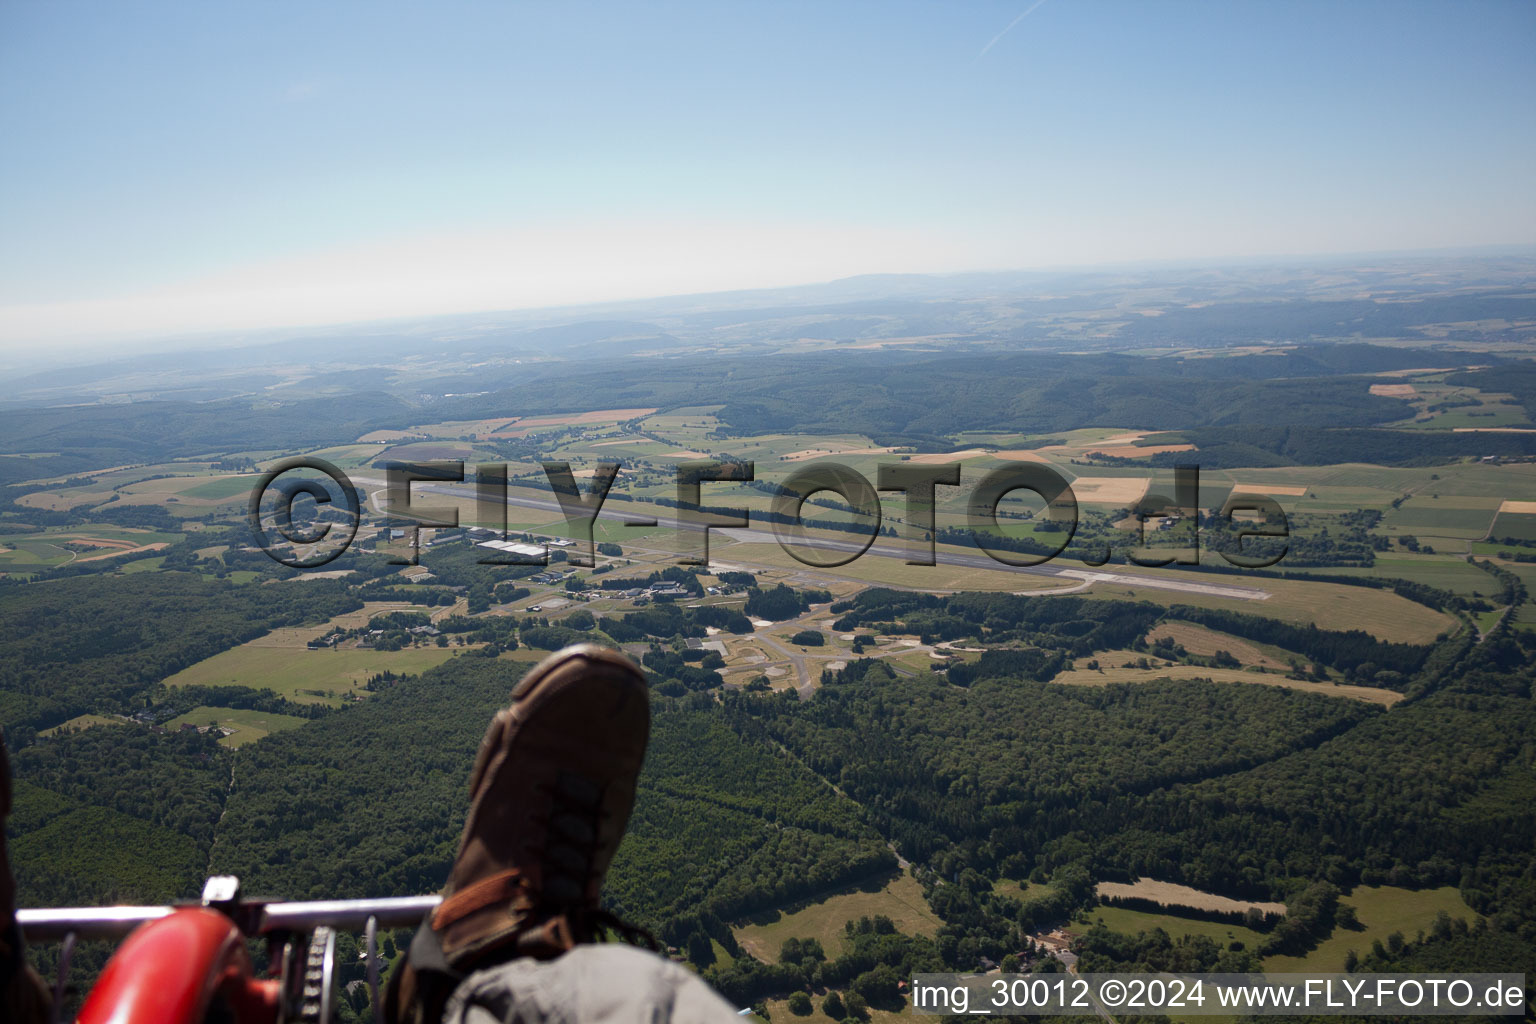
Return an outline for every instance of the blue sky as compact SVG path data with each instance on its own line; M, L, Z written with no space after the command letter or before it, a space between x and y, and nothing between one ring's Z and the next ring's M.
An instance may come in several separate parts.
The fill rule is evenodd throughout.
M240 329L800 283L865 272L937 271L1536 243L1536 3L1115 3L1090 0L908 4L660 4L8 3L0 13L0 346L211 329Z

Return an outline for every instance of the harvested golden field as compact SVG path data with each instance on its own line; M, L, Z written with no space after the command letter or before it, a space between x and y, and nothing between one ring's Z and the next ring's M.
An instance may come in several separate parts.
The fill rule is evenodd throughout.
M909 461L922 464L945 464L951 462L957 462L992 454L989 450L981 448L972 448L948 453L931 453L912 456Z
M1265 913L1284 914L1286 909L1283 903L1245 901L1230 898L1173 883L1146 878L1142 878L1133 883L1102 882L1097 884L1097 894L1102 897L1126 897L1146 899L1164 906L1181 906L1199 910L1245 913L1252 908Z
M1148 655L1128 650L1113 650L1077 659L1074 663L1075 671L1059 674L1051 681L1057 685L1104 686L1123 683L1145 683L1163 679L1177 680L1205 680L1215 683L1236 683L1274 686L1390 707L1404 698L1402 693L1381 688L1291 679L1277 672L1171 664L1148 658L1151 668L1124 667ZM1087 663L1096 660L1102 667L1098 670L1089 669Z
M822 457L860 455L886 454L902 450L897 447L870 447L839 446L826 448L811 448L789 453L783 456L784 461L803 461Z
M1308 487L1304 486L1275 484L1276 483L1233 483L1232 488L1233 493L1250 493L1285 496L1304 496L1308 491Z
M1070 482L1078 502L1093 504L1128 505L1140 500L1150 484L1149 478L1125 477L1101 477L1081 476Z
M505 424L503 428L487 436L491 438L512 438L519 437L542 427L599 425L619 422L647 416L657 412L657 408L626 408L562 414L545 415L519 419Z
M1087 452L1089 456L1100 455L1118 458L1131 458L1148 457L1159 454L1177 452L1194 451L1197 447L1191 443L1150 446L1125 445L1108 447L1090 446Z

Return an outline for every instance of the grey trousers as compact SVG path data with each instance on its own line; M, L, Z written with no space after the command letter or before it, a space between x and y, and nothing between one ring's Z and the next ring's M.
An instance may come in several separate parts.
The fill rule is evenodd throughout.
M580 945L554 960L515 959L471 974L456 986L443 1018L444 1024L646 1024L741 1024L735 1009L690 970L652 953L622 944Z

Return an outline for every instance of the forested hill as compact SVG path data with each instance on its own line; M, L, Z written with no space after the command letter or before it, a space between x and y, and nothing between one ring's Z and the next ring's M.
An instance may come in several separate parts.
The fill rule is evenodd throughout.
M910 860L943 924L923 961L965 970L1019 948L1026 931L1069 914L1091 897L1092 880L1151 876L1293 906L1293 916L1268 939L1275 950L1305 950L1332 926L1327 895L1356 885L1455 886L1513 949L1536 938L1536 821L1523 811L1536 800L1536 653L1527 634L1501 627L1474 647L1448 638L1424 662L1433 684L1393 709L1273 686L1185 681L1069 687L1033 678L1047 667L1005 651L968 674L901 676L881 659L858 660L827 676L812 701L770 692L713 693L669 677L681 660L651 655L655 725L634 820L607 887L615 909L682 942L699 929L729 939L719 924L866 880L886 878L900 854ZM12 831L24 902L160 897L194 891L206 871L238 873L251 892L297 898L433 891L445 878L467 801L467 776L480 735L527 663L463 654L417 677L383 679L372 698L231 752L198 735L133 733L106 726L33 744L17 752L18 808ZM974 611L992 630L1062 651L1127 641L1109 603L959 594L948 607L886 590L844 608L863 628L900 616L925 629ZM710 968L731 996L745 999L803 984L806 975L743 957ZM1032 876L1053 880L1027 907L1002 895L994 881ZM1128 609L1132 634L1157 619L1150 605ZM916 949L892 939L893 947L856 971ZM1000 617L1013 604L1032 613L1012 626Z
M1433 456L1475 453L1495 443L1511 453L1529 453L1528 437L1480 438L1420 431L1393 439L1352 436L1328 445L1306 444L1286 431L1370 428L1405 416L1401 400L1370 394L1369 374L1422 365L1424 353L1357 343L1198 358L1152 358L1109 354L999 353L955 355L932 351L835 353L722 359L635 358L594 368L581 362L532 364L500 380L494 370L474 379L431 380L432 394L419 393L418 385L291 401L232 399L206 403L160 401L0 412L0 454L26 454L28 458L0 458L0 485L223 450L258 449L287 453L354 440L369 431L427 421L529 415L611 408L718 405L726 436L781 432L871 435L878 443L941 451L955 447L950 435L969 430L1048 432L1095 426L1197 432L1199 446L1239 445L1261 465L1333 457L1348 443L1397 444L1382 459L1400 459L1398 450L1422 442Z
M996 354L956 356L925 353L845 353L765 359L710 360L679 372L676 360L630 360L621 370L536 372L524 384L455 404L455 416L490 415L509 409L555 410L600 397L608 406L725 404L719 415L734 435L789 431L805 433L866 433L882 444L944 445L943 436L960 431L989 429L1040 432L1091 426L1131 426L1159 430L1227 423L1368 425L1402 418L1402 402L1369 394L1369 381L1348 375L1417 366L1424 355L1368 345L1338 345L1292 350L1276 355L1244 355L1199 359L1157 359L1118 355Z
M397 397L381 392L361 392L339 396L282 403L238 398L216 402L160 401L0 411L0 454L29 453L28 459L0 459L0 485L125 465L148 463L212 452L265 448L292 455L309 448L351 440L372 428L407 425L410 406Z
M442 883L467 806L467 770L489 717L506 701L521 667L491 659L463 658L385 691L359 708L268 739L242 754L214 855L214 868L239 874L253 890L304 897L385 895L436 890ZM895 860L855 806L765 744L745 740L724 725L711 699L658 699L639 805L610 881L609 894L620 907L653 924L674 913L710 910L727 917L764 908L893 866Z
M282 626L318 622L362 606L362 601L335 582L321 581L300 586L239 586L186 571L128 575L94 574L33 585L0 588L0 720L13 747L29 744L33 733L89 711L127 713L144 706L154 687L167 677L203 659Z
M1199 464L1207 469L1301 465L1329 465L1349 462L1396 466L1434 464L1468 456L1536 456L1536 431L1498 432L1439 430L1394 430L1290 424L1286 425L1210 426L1151 435L1146 444L1196 444ZM1147 458L1147 465L1167 467L1191 460L1189 453L1162 453Z

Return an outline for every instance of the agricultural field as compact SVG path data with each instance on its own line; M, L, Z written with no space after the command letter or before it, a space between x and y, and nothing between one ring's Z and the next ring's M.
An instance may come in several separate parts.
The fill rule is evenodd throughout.
M1425 643L1443 631L1454 631L1461 626L1454 617L1433 610L1388 591L1341 584L1263 578L1250 581L1272 595L1261 602L1246 602L1237 610L1302 624L1312 623L1324 628L1338 628L1339 623L1349 623L1350 628L1363 630L1385 641ZM1095 583L1085 596L1102 599L1134 598L1164 605L1183 604L1214 608L1233 608L1229 600L1204 594L1157 590L1113 583ZM1216 578L1245 582L1241 576Z
M357 439L359 444L380 444L419 439L458 439L465 438L479 440L486 439L516 422L516 417L508 416L474 420L465 420L418 425L401 430L378 430L367 433Z
M10 570L23 570L58 566L74 560L79 554L62 546L62 541L56 542L45 535L34 534L17 536L0 540L0 567Z
M1501 510L1490 530L1490 536L1496 538L1512 537L1518 539L1536 541L1536 514L1531 514L1536 508L1529 511L1516 511L1511 508L1511 502L1506 501L1501 504ZM1529 503L1521 503L1522 506Z
M1383 688L1288 678L1278 670L1255 670L1212 667L1163 662L1144 653L1127 650L1110 650L1074 660L1073 671L1056 676L1053 683L1077 686L1103 686L1121 683L1147 683L1162 679L1181 680L1206 680L1218 683L1239 683L1275 686L1389 707L1403 699L1404 694ZM1128 667L1143 658L1153 666L1148 668ZM1088 668L1090 662L1098 662L1100 669Z
M1262 645L1194 623L1166 620L1147 633L1148 642L1153 642L1167 638L1184 647L1191 654L1211 657L1219 651L1226 651L1246 667L1269 668L1287 672L1291 659L1305 660L1292 653L1271 645Z
M1286 911L1282 903L1239 900L1203 891L1184 885L1147 878L1140 878L1133 882L1100 882L1095 890L1100 897L1138 898L1154 901L1165 907L1185 907L1197 910L1243 913L1256 909L1264 913L1281 914Z
M359 469L370 465L385 449L385 445L377 444L354 443L320 448L302 453L296 453L325 460L345 471ZM270 469L271 465L287 457L291 453L280 453L277 457L261 467L263 470Z
M209 500L222 503L234 498L247 500L252 489L260 478L259 473L218 477L177 492L184 499Z
M1072 592L1082 588L1079 580L941 564L932 566L910 565L899 559L866 555L844 566L827 569L807 567L783 550L771 536L753 532L748 540L740 533L722 535L728 543L720 544L721 537L711 536L711 560L719 559L748 567L769 567L853 580L864 584L934 592L980 591L1049 593L1053 591ZM939 550L955 550L946 545L940 545Z
M128 574L157 571L164 564L164 557L141 558L125 563L119 571Z
M105 561L121 555L161 549L179 538L178 534L113 526L100 526L86 524L78 527L49 529L39 533L14 533L0 536L0 571L14 571L23 572L56 567L79 562Z
M1385 577L1406 579L1462 595L1497 593L1498 584L1489 574L1470 564L1460 555L1419 555L1394 553L1385 555L1378 555L1375 566L1369 568L1353 567L1329 567L1318 571L1333 575L1352 577ZM1434 544L1438 552L1442 547L1437 539Z
M247 647L282 648L307 651L307 642L331 631L355 629L362 626L375 616L392 612L415 612L433 615L440 615L451 611L451 607L414 605L403 601L369 601L360 609L335 616L325 623L309 626L279 628L248 642Z
M1441 538L1463 542L1481 539L1489 534L1501 502L1500 498L1430 493L1426 495L1419 492L1395 509L1389 509L1383 520L1383 531L1391 535L1407 534L1432 541Z
M375 452L371 464L377 465L387 461L406 462L463 461L467 463L504 461L494 450L465 442L445 441L409 441L397 444L383 446Z
M298 727L306 723L307 719L290 715L224 707L200 706L166 723L167 729L177 729L189 724L202 729L216 723L219 728L228 732L218 740L220 745L235 748L258 741L271 733Z
M209 658L163 680L171 688L187 685L237 685L270 690L297 703L339 704L345 699L366 696L363 685L369 677L383 671L417 674L442 663L455 655L452 649L428 647L388 651L354 648L317 650L262 646L257 640Z
M1389 935L1398 931L1411 941L1420 930L1428 931L1440 911L1471 923L1477 915L1468 907L1457 889L1451 886L1416 891L1390 886L1360 886L1339 901L1355 908L1361 929L1357 931L1335 928L1333 934L1304 956L1270 956L1263 961L1263 971L1274 973L1328 972L1342 970L1346 954L1352 949L1362 955L1370 950L1373 941L1386 942Z
M1087 925L1074 925L1073 932L1101 923L1112 931L1132 935L1160 928L1176 939L1185 936L1204 936L1216 941L1225 949L1231 942L1241 942L1244 948L1255 949L1264 942L1265 934L1242 926L1213 921L1206 921L1174 914L1156 913L1114 906L1098 906L1089 913Z
M829 896L811 905L785 913L776 913L772 921L744 924L733 929L738 942L754 956L767 962L776 962L782 942L791 938L815 938L821 942L829 957L835 957L843 950L844 923L868 916L883 915L890 918L900 932L913 935L934 935L941 923L929 908L918 883L909 875L904 873L891 878L878 888L857 890Z
M54 736L78 730L101 726L126 725L130 723L121 718L96 714L87 714L78 716L40 734L44 736Z
M1442 376L1428 375L1402 383L1372 385L1371 393L1400 398L1411 411L1410 415L1392 426L1413 429L1447 429L1462 430L1528 428L1533 427L1520 404L1507 393L1487 392L1471 387L1446 384Z
M190 460L137 466L121 466L49 481L33 481L30 485L54 484L72 481L83 481L67 487L51 487L22 495L15 500L18 506L58 511L99 504L117 497L125 502L139 489L158 494L174 493L181 488L195 487L198 483L218 478L209 460Z
M196 518L221 510L233 514L243 510L253 487L260 478L255 475L205 477L171 477L145 481L124 486L117 493L123 506L160 506L177 517Z

